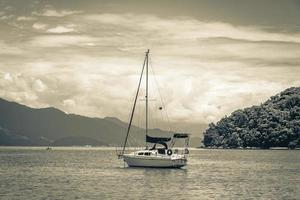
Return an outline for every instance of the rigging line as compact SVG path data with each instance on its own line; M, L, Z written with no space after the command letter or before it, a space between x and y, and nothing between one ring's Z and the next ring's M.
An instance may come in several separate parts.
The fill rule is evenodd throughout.
M123 156L125 149L128 137L132 122L134 114L135 109L138 96L140 88L140 87L142 80L144 70L146 62L146 60L148 56L149 50L146 53L146 55L144 61L142 70L141 75L140 77L138 86L135 98L133 107L131 115L130 120L127 131L125 140L122 152L121 156L122 154Z
M137 121L137 126L140 127L141 127L141 116L140 118L141 114L141 104L139 100L137 110L138 110Z
M158 82L156 78L156 73L155 75L154 69L152 65L152 60L150 57L150 68L152 71L155 82L158 90L159 96L160 96L163 107L166 108L164 101L164 99L162 95L159 87ZM167 119L168 127L169 127L169 131L171 131L170 121L169 118L167 110L165 110L166 115Z

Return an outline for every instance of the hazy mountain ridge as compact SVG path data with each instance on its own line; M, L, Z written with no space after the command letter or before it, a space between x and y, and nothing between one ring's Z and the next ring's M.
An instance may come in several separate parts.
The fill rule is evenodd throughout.
M35 109L14 102L10 102L0 98L0 145L86 145L89 143L100 146L107 145L114 145L114 146L123 144L128 124L116 118L111 117L107 117L103 119L99 118L91 118L73 114L67 114L62 111L52 107ZM138 141L143 141L145 136L143 135L144 129L133 126L131 128L131 137ZM168 132L157 129L154 130L156 134L165 134ZM154 131L150 129L150 133Z
M293 148L297 145L300 145L300 87L291 87L272 97L264 103L259 106L253 106L242 110L240 109L234 112L228 117L226 116L215 124L213 123L209 124L209 128L204 133L204 137L203 142L204 146L216 148L219 147L227 148L248 147L270 148L271 147L288 147Z

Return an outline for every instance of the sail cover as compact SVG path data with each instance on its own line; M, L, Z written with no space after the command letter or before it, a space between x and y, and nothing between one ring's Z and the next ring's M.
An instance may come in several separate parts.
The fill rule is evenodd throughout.
M156 143L167 142L171 140L171 138L169 137L153 137L146 135L146 142L152 143Z

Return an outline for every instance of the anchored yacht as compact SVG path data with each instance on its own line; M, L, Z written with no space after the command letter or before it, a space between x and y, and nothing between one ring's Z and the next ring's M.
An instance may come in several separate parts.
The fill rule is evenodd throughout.
M148 90L148 69L149 55L150 51L148 50L145 57L139 82L138 87L135 98L127 131L124 143L123 148L118 154L118 158L122 159L126 162L129 167L146 167L169 168L180 168L186 165L189 152L188 150L189 138L189 134L185 133L173 133L171 137L154 137L149 135L148 130L148 105L149 101ZM146 69L146 93L145 97L146 115L146 120L145 122L146 126L145 130L146 140L146 144L151 144L154 145L150 148L146 145L145 149L136 151L129 153L125 152L128 139L136 106L137 100L140 90L142 78ZM177 148L176 142L179 140L183 140L184 142L183 147Z

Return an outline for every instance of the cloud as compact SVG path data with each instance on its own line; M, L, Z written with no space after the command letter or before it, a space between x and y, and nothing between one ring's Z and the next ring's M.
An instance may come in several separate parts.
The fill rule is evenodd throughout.
M48 35L46 36L39 36L32 38L32 40L30 42L31 45L41 47L56 47L75 46L90 46L90 44L98 40L97 38L92 37L85 35Z
M12 58L4 55L0 68L3 72L0 88L7 88L0 90L0 96L35 106L48 105L60 108L66 112L96 117L115 116L127 121L132 104L132 99L136 89L140 71L146 49L151 48L149 64L154 67L155 73L163 95L165 99L165 109L169 111L170 120L175 124L179 122L192 123L207 123L218 120L236 109L263 102L270 96L290 86L300 86L299 77L300 37L298 33L288 33L271 31L258 27L235 26L227 23L215 22L205 22L189 17L165 18L152 15L128 14L108 14L83 15L79 18L69 18L45 20L33 24L34 34L29 34L21 42L8 45L4 41L1 45L9 49L11 53L22 50ZM153 91L157 89L151 86L151 97L158 100L150 103L156 111L160 98L158 94ZM143 102L139 100L140 116L143 112ZM151 75L150 80L152 86L156 82ZM141 97L145 95L142 91Z
M85 23L94 24L93 28L93 32L101 32L101 43L105 42L125 52L137 53L144 49L150 48L154 50L158 55L168 57L173 56L186 57L190 59L196 59L200 57L205 61L216 62L230 62L233 60L253 65L260 64L266 65L271 64L278 65L286 63L291 63L298 64L296 61L300 54L300 33L287 33L271 32L260 27L236 26L227 23L217 22L203 22L189 17L167 18L161 18L156 16L150 15L118 14L107 13L109 14L104 14L84 15L82 19ZM114 34L109 35L107 30ZM84 28L89 30L89 27Z
M76 31L73 27L57 26L55 28L51 28L46 31L46 32L51 33L65 33L76 32Z
M11 6L7 5L9 6L4 7L4 10L7 11L11 11L15 10L15 8Z
M12 82L13 80L10 74L11 73L5 73L4 76L4 80L6 80Z
M37 30L45 30L48 26L49 25L39 22L37 22L33 24L32 27L33 28Z
M0 16L0 20L9 20L15 17L13 16L15 15L2 15L4 16Z
M47 87L40 79L36 79L35 81L34 79L33 85L33 89L38 92L44 92L47 88Z
M70 99L67 99L63 100L63 105L67 107L71 107L73 110L73 108L76 104L74 100Z
M24 50L22 48L9 44L7 44L7 42L0 40L0 56L3 55L1 56L16 55L20 55L24 54Z
M222 37L254 41L275 41L296 42L300 42L300 34L294 34L274 33L267 31L265 31L259 27L239 26L234 26L230 24L221 22L203 22L190 17L182 17L169 19L167 18L162 18L152 15L139 15L139 16L132 14L120 14L106 13L104 14L85 15L83 18L91 22L95 21L102 24L117 26L134 30L147 31L155 31L157 36L168 35L170 39L177 39L193 41L196 39L216 37Z
M17 21L33 21L37 19L35 17L25 16L19 16L21 17L17 17Z
M71 15L79 14L83 12L82 11L74 10L56 10L50 6L48 6L48 7L44 9L40 12L36 12L35 10L32 14L38 16L57 17L63 17Z
M38 98L34 91L32 89L30 85L32 83L30 79L28 79L21 74L12 74L8 72L6 72L0 71L0 87L2 88L0 91L0 95L1 97L9 100L16 101L21 103L25 103L28 105L34 106L38 106L42 105L40 103L36 104Z

